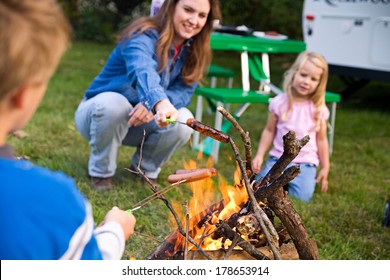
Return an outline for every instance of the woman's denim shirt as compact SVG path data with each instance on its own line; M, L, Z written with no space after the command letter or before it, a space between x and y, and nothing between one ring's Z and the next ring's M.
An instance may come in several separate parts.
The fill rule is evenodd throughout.
M153 109L154 105L160 100L168 98L173 105L178 109L189 105L191 97L198 83L188 86L182 80L181 73L187 54L187 49L190 43L188 40L184 45L175 60L173 61L175 50L173 45L168 55L168 64L166 69L160 73L157 72L158 64L155 48L159 34L156 30L151 29L136 37L131 39L125 39L117 45L110 55L104 68L95 78L85 93L85 98L88 99L100 93L110 91L117 92L125 96L133 106L140 102L149 110Z

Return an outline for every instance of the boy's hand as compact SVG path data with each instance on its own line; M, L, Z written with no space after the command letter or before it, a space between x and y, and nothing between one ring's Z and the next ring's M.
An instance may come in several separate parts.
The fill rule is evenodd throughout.
M127 240L134 232L134 228L136 221L135 217L133 215L126 211L122 210L117 207L113 207L106 215L103 223L106 222L113 221L118 222L121 226L124 232L125 236L125 240Z

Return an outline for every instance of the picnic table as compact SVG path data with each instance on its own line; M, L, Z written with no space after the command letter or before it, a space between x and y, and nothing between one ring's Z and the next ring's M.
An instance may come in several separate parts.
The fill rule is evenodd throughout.
M223 105L235 103L240 105L239 109L232 115L238 119L246 110L250 104L259 103L268 104L270 96L270 92L277 89L271 82L269 54L292 53L298 54L306 49L306 45L303 41L287 39L274 39L262 38L251 35L245 36L241 36L214 32L211 37L211 47L213 50L237 52L240 55L242 88L214 87L198 87L196 91L197 99L195 118L200 121L202 120L203 108L203 97L217 101L217 105ZM194 132L193 141L193 148L213 157L214 161L217 162L218 158L220 143L208 137L199 142L199 132ZM332 149L333 139L333 130L335 118L336 107L336 103L340 101L340 96L334 93L327 93L327 102L331 102L330 135L330 150ZM226 133L230 129L231 125L226 121L223 125L222 121L223 117L220 113L216 112L214 128L221 130ZM250 75L259 83L259 89L250 89Z

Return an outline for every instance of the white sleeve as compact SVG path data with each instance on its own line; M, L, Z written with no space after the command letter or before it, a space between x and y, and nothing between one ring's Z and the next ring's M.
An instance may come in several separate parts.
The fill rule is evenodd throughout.
M101 253L104 260L120 260L124 252L125 246L125 239L123 230L119 223L112 221L103 224L102 226L97 227L94 231L95 236Z

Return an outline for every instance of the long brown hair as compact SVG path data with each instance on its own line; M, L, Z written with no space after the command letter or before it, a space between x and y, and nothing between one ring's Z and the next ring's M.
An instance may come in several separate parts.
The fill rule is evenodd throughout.
M137 35L141 34L147 30L152 29L156 29L159 33L159 37L156 46L156 53L158 60L158 73L162 72L166 67L168 62L168 55L174 35L174 31L172 15L177 4L180 0L165 0L165 1L158 12L154 17L143 17L135 21L126 27L119 33L118 42L124 39L131 39L134 33L137 32ZM206 23L200 32L191 39L193 39L188 49L188 55L181 73L183 81L188 85L190 85L197 81L201 81L204 73L211 61L212 53L210 46L210 38L213 28L213 19L221 19L221 14L218 0L209 0L210 6L210 11Z

